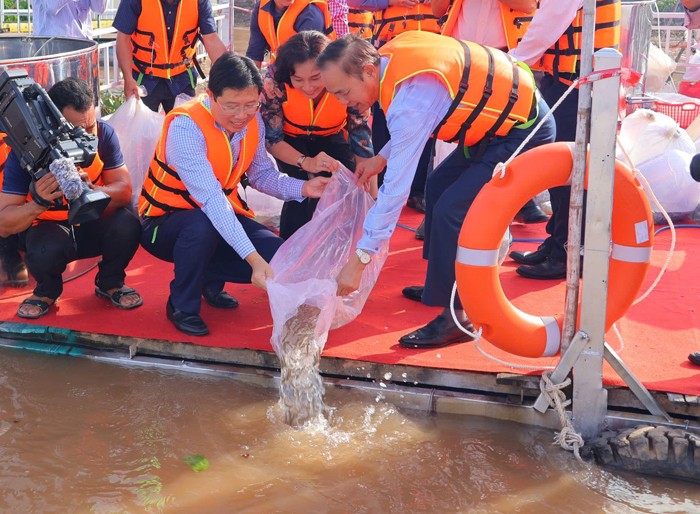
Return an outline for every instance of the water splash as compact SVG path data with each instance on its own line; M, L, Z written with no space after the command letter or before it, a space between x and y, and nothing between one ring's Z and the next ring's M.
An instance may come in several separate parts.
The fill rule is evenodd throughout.
M321 347L315 334L315 329L320 313L320 308L304 304L298 308L295 315L288 319L284 326L281 341L279 356L281 365L280 386L280 406L283 412L285 423L294 427L298 427L324 416L327 409L323 401L324 388L319 368Z

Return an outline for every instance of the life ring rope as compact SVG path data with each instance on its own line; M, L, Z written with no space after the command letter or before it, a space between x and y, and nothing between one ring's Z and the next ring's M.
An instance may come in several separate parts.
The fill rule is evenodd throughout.
M561 331L562 315L550 316L537 316L521 311L508 300L501 285L498 273L497 250L500 239L496 234L504 231L520 204L541 190L565 184L571 174L573 158L571 145L566 143L552 143L531 150L514 160L503 179L493 178L477 196L467 215L460 236L456 259L457 284L464 309L474 325L483 330L482 336L492 344L510 353L527 357L557 356L561 347ZM612 214L612 252L609 246L597 250L610 256L609 283L606 322L608 328L627 311L636 298L649 266L653 239L653 223L648 199L629 169L619 160L616 165L615 203L618 207ZM499 209L493 212L494 201L499 204ZM538 173L528 173L536 168Z
M621 150L625 159L626 163L632 171L635 178L642 182L645 190L654 204L664 217L671 232L671 241L668 254L656 278L645 292L637 297L631 306L636 305L648 297L658 284L670 265L675 250L676 242L676 232L674 223L655 195L650 185L644 176L634 164L622 142L617 135L617 145Z

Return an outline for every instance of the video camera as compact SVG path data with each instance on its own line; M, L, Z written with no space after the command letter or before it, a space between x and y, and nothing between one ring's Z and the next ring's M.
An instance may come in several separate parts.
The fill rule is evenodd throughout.
M32 176L32 185L29 190L34 191L34 182L49 172L53 172L69 206L68 222L72 224L79 224L98 219L111 199L104 192L91 189L80 177L75 166L87 167L92 163L97 152L97 137L88 133L81 127L75 127L64 118L44 89L40 86L22 69L3 71L0 75L0 130L6 133L5 141L18 156L21 167ZM60 199L55 202L57 207L64 205Z

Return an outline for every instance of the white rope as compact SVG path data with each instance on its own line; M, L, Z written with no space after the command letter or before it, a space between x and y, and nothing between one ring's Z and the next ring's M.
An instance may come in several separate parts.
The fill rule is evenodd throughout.
M496 357L491 355L481 348L478 343L482 336L483 328L479 328L474 334L462 326L459 320L457 319L454 307L454 303L457 287L456 281L452 289L450 307L450 311L452 315L453 322L465 333L473 337L474 337L474 344L476 348L482 355L491 360L507 367L532 370L538 371L541 370L553 370L554 366L534 366L514 363L502 360Z
M618 135L617 140L618 146L621 150L629 166L633 171L634 176L644 184L645 190L652 200L654 204L663 215L669 226L671 233L671 242L669 252L663 265L656 278L647 290L634 301L633 306L639 303L648 297L658 284L668 268L674 253L676 242L676 233L674 224L667 212L660 203L654 193L648 182L644 176L634 164L624 146L621 142Z
M542 394L546 399L550 407L554 409L558 415L562 430L554 435L554 444L558 444L564 449L573 452L577 460L582 461L579 450L585 443L582 436L574 430L564 408L571 404L571 400L567 399L562 389L569 386L572 380L568 378L559 384L555 385L551 379L551 372L545 371L542 375L540 383L540 389Z
M575 89L579 82L577 78L569 87L567 90L551 108L547 114L541 119L535 127L521 143L510 157L503 163L498 163L494 169L493 176L499 175L499 178L504 179L507 165L511 163L540 129L546 120L552 116L554 112L569 94Z

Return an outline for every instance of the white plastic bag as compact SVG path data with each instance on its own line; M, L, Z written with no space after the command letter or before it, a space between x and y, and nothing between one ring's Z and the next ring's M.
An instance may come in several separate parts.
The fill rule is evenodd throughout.
M635 165L639 164L672 150L677 150L687 153L695 153L695 144L685 131L679 127L678 123L667 115L645 109L639 109L623 120L619 135L620 142L627 152ZM618 147L617 158L624 160L623 152Z
M123 103L109 119L108 122L116 131L127 168L131 177L132 185L132 205L136 207L144 180L155 151L156 146L161 134L164 118L164 114L151 111L141 100L137 100L135 96L131 96L127 101Z
M663 51L651 42L649 50L646 74L645 79L645 91L650 92L662 91L667 81L676 68L676 64L674 60L663 52Z
M692 215L700 201L700 183L694 181L689 172L689 166L693 155L679 150L672 150L638 165L640 171L646 179L659 202L674 221L682 219L688 215ZM664 219L656 205L652 202L655 222L661 223Z
M337 286L336 277L351 257L361 236L365 215L374 203L367 191L357 187L354 175L342 165L334 174L318 204L312 220L300 229L281 246L270 263L275 274L274 279L268 280L267 287L273 321L272 345L279 356L285 325L298 313L303 305L309 306L300 310L308 312L318 312L318 317L315 321L314 338L321 349L325 344L329 330L347 324L359 315L376 281L388 253L388 241L384 243L363 273L359 290L344 297L336 296Z
M686 70L683 76L683 81L691 82L695 82L700 81L700 51L696 51L688 60L686 66Z

